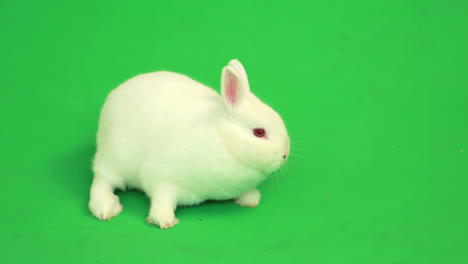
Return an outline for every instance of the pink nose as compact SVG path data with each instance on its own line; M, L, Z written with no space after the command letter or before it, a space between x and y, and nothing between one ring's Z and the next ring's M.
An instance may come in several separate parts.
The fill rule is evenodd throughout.
M286 160L289 155L290 151L290 149L289 142L285 147L283 154L283 159Z
M289 148L284 152L283 157L283 159L286 159L288 157L289 153Z

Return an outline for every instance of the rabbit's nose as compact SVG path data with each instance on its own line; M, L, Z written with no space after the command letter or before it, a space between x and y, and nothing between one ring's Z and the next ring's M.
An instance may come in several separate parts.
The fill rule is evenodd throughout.
M283 153L283 159L286 159L288 156L290 152L290 150L289 146L287 146Z

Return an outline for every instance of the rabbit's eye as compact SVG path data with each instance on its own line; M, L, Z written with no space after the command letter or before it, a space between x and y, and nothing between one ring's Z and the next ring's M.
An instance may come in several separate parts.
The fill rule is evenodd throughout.
M262 138L266 136L266 132L265 129L261 128L256 128L254 129L253 130L253 134L257 137Z

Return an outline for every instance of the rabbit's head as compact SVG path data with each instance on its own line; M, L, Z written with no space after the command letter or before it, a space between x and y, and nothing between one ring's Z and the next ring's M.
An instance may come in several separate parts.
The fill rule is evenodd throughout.
M270 107L258 99L255 95L251 93L247 76L243 66L238 60L231 60L228 65L223 68L221 80L221 94L224 105L224 116L221 123L220 128L223 139L229 151L240 161L244 164L249 167L265 173L270 173L278 169L286 160L289 154L290 148L289 137L284 123L281 117Z

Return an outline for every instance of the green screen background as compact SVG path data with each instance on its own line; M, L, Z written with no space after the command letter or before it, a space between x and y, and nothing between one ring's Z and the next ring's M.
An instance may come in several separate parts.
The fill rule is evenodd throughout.
M1 199L1 263L390 263L468 263L468 62L468 1L377 0L296 1L31 1L27 2L4 0L0 3L1 61L0 99L0 163L2 184ZM230 203L213 203L177 210L181 224L170 230L162 231L145 223L149 202L143 194L134 192L120 194L125 209L121 215L109 222L95 220L86 209L91 178L90 163L94 152L98 115L107 94L121 82L140 73L165 69L184 73L218 90L221 68L232 58L239 58L247 69L254 93L277 110L286 121L292 141L292 154L283 176L275 175L261 186L263 200L257 209L242 208Z

